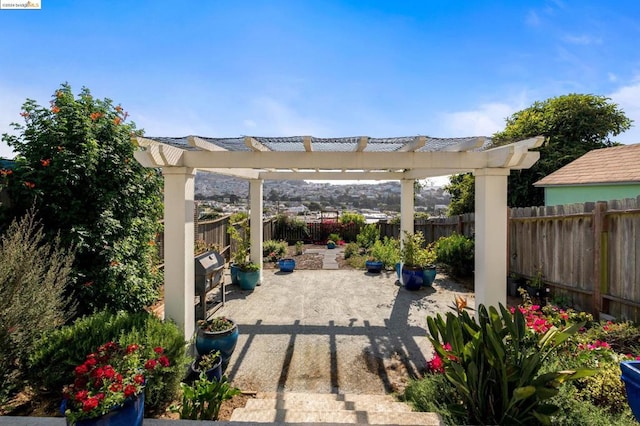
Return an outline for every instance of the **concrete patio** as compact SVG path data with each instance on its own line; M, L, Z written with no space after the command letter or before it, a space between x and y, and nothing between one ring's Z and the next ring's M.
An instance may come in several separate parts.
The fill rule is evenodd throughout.
M409 377L422 371L431 355L431 348L427 338L426 316L447 311L454 301L455 294L467 297L470 307L475 305L472 291L440 274L433 286L411 293L398 285L395 273L385 272L379 275L369 274L361 270L298 270L290 274L265 269L263 284L250 293L232 285L227 286L227 304L215 314L230 317L238 323L240 336L226 373L235 385L246 391L269 392L307 392L330 393L382 394L401 390Z

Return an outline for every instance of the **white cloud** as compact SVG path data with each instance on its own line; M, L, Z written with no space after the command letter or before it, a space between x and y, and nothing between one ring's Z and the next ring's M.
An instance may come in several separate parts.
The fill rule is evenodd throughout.
M519 109L515 106L504 103L488 103L480 105L477 109L443 114L442 123L444 134L441 136L450 137L465 135L490 136L494 133L503 129L505 125L505 119Z
M530 10L527 14L525 18L525 21L526 25L533 27L538 27L540 24L540 18L536 11L532 10Z
M269 97L261 97L253 100L253 115L261 118L257 121L264 124L255 128L262 134L271 134L275 136L294 136L305 135L322 136L327 134L327 129L322 125L311 118L302 115L297 111L304 111L304 108L295 108L281 102L275 100Z
M621 87L612 93L608 95L625 113L627 117L633 120L633 127L626 132L614 138L614 140L624 143L640 143L640 76L639 76L629 84Z
M591 36L583 34L584 35L567 35L563 37L563 41L571 44L584 45L601 45L603 42L601 38Z

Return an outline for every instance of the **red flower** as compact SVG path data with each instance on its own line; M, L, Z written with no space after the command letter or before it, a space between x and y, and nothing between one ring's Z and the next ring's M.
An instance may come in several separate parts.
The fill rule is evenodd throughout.
M158 362L164 367L169 367L170 363L168 357L164 356L162 356L158 358Z
M113 121L115 125L119 125L121 122L121 118L119 117L115 117Z
M53 106L51 110L54 114L57 114L60 110L61 109L57 106Z
M21 112L20 115L25 118L29 117L29 113L25 111L26 112Z
M28 189L33 189L35 187L35 183L29 181L25 181L24 184Z
M80 390L82 391L78 391L75 395L75 399L79 401L83 401L87 399L88 397L88 391L86 390Z
M164 352L163 348L161 347L155 347L154 350L155 353L159 354L163 354Z
M95 366L97 362L95 354L90 354L87 358L84 364L85 364L89 367L91 367Z
M130 397L135 395L137 391L137 389L135 385L133 385L129 384L131 385L126 385L124 389L124 393L125 397Z
M122 384L120 383L114 383L110 385L109 390L112 392L118 392L122 390Z
M43 167L46 167L50 165L51 160L49 159L41 159L40 162Z
M436 373L444 373L444 364L442 360L438 354L434 354L434 358L430 361L427 362L427 367L430 372Z
M127 354L130 354L134 352L139 349L139 345L135 344L131 344L127 346L126 351Z
M90 116L91 120L95 121L100 118L103 114L99 112L93 112L95 113L91 113Z
M75 374L78 375L83 375L88 373L88 368L86 364L84 364L77 366L75 369Z
M151 370L155 369L157 365L157 361L153 359L151 359L147 361L144 366L146 370Z
M139 384L143 384L145 380L144 376L140 374L136 375L135 375L133 379L135 383Z
M105 366L103 372L103 376L110 380L112 380L115 376L116 373L112 366L108 365L109 366Z
M82 410L86 412L92 411L94 409L98 406L99 402L99 401L96 397L92 397L83 401Z

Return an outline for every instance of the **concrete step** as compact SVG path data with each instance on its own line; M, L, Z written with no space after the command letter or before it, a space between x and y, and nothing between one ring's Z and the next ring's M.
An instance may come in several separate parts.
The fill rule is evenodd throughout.
M300 399L296 400L286 399L252 399L248 400L245 408L254 410L261 409L280 409L304 411L338 411L342 410L380 412L411 412L411 406L401 402L375 401L368 401L364 400L358 401L341 401L326 399L315 399L310 396L307 400Z
M233 411L230 421L235 422L266 423L323 423L346 424L393 425L412 425L439 426L443 425L439 416L434 413L406 412L399 413L393 412L373 412L348 410L340 411L309 411L278 409L264 409L252 410L244 408L239 408Z
M327 393L314 393L292 392L259 392L255 395L257 399L271 399L291 401L305 401L312 400L335 401L362 402L376 403L393 402L398 402L393 396L385 394L359 394L347 393L343 394Z

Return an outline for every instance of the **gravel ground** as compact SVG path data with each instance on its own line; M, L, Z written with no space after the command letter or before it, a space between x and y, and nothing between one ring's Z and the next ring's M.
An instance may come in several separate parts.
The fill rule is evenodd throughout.
M239 325L240 336L226 373L235 386L247 391L281 391L355 393L375 394L402 391L409 377L421 375L432 352L426 334L426 316L446 312L453 303L456 295L467 297L470 307L474 306L474 292L439 273L432 287L410 292L399 286L394 273L390 272L374 275L358 270L300 270L287 274L265 268L263 283L252 292L243 291L237 286L227 285L227 304L217 313L233 318Z

